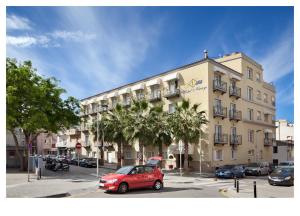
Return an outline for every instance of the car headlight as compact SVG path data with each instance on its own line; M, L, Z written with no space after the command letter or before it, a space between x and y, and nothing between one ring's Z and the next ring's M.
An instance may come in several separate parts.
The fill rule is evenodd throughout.
M285 177L284 179L287 180L291 179L291 176L287 176L289 177Z
M119 180L117 179L110 179L112 180L107 180L107 183L111 184L117 182Z

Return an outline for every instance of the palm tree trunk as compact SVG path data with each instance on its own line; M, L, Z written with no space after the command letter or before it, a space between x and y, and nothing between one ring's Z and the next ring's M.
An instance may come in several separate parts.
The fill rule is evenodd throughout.
M101 157L100 161L100 165L102 165L103 167L104 163L104 156L103 143L102 144L102 145L100 149L100 159Z
M19 167L21 171L24 171L24 161L23 157L20 152L19 147L19 145L17 137L13 129L12 130L8 130L12 133L15 144L16 153L18 158L20 162L20 167Z
M117 144L118 149L117 154L117 168L120 168L121 166L121 144L119 141Z
M188 147L188 142L184 142L185 149L184 154L184 169L187 173L189 171L188 168L189 170L188 161L188 149L189 145Z

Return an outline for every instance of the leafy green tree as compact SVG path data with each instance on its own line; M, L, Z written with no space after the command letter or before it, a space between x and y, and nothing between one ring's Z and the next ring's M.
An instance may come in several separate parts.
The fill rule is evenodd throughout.
M13 135L15 137L15 128L21 128L25 136L25 142L28 149L28 153L33 140L37 137L39 133L46 131L55 132L78 124L80 120L78 115L79 113L79 101L73 97L69 97L64 100L61 98L62 94L66 92L64 89L57 86L58 82L55 78L45 78L37 74L36 70L32 68L32 65L30 61L26 61L20 64L19 65L15 59L6 58L6 106L7 110L6 121L6 127ZM19 144L15 138L16 150L17 154L21 162L21 169L24 169L24 162L19 150Z
M191 106L190 102L184 99L181 104L176 104L175 112L169 115L168 121L172 131L172 134L176 142L182 141L184 145L185 150L184 151L184 170L188 172L188 151L189 143L192 144L198 143L200 138L200 133L201 135L204 133L201 127L209 122L206 118L205 111L198 111L199 104L195 104Z

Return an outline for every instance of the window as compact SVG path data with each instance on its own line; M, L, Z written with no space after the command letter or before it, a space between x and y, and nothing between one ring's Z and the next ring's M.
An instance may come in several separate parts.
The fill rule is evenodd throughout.
M268 122L269 120L269 114L264 114L264 122Z
M274 107L275 105L275 97L273 95L271 98L271 102Z
M136 94L138 100L142 100L144 97L144 95L143 90L138 90L137 89Z
M278 147L277 146L273 146L273 153L278 153Z
M115 107L117 103L117 98L116 97L112 97L111 102L112 102L112 106Z
M268 103L268 96L265 92L263 95L263 101L266 103Z
M251 80L253 80L253 69L249 67L247 67L247 78Z
M248 155L250 155L254 156L254 150L249 150L248 153Z
M132 159L132 152L131 151L127 151L125 152L124 153L124 158L127 159Z
M152 173L153 171L153 167L147 166L145 166L145 173Z
M256 75L256 81L260 82L261 80L261 76L259 72L257 72Z
M261 100L262 99L261 96L261 91L257 90L257 100Z
M175 104L169 104L169 113L174 113L175 111Z
M214 81L217 85L221 85L221 76L218 72L218 74L215 74L214 77Z
M85 135L85 145L88 145L89 135Z
M13 150L9 150L8 152L8 156L11 158L15 157L15 151Z
M223 160L222 150L215 150L215 160Z
M248 86L247 89L247 99L251 101L253 100L253 88L252 88Z
M261 111L257 111L257 120L262 120Z
M254 130L248 130L248 142L254 143Z
M248 120L253 120L253 109L248 108Z
M236 160L236 157L237 151L233 149L231 151L231 158L232 160Z
M178 80L173 80L169 81L168 85L169 83L169 91L171 92L175 92L177 90L178 86Z

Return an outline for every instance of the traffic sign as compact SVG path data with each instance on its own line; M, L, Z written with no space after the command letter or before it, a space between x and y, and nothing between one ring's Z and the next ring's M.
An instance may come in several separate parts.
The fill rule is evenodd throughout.
M75 149L81 149L82 145L80 143L76 143L75 147L77 148Z

